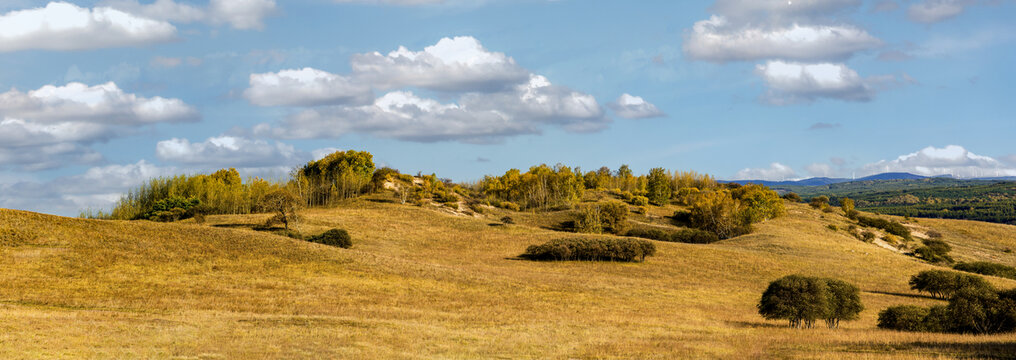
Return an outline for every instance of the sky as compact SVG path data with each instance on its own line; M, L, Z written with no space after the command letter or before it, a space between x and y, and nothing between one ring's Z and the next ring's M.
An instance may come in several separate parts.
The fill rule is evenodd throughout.
M544 163L577 166L586 171L627 164L641 174L654 167L709 173L721 179L785 180L818 176L859 177L888 171L963 177L1016 176L1016 103L1010 90L1016 79L1016 0L796 0L636 1L560 0L6 0L0 3L0 207L73 216L83 209L108 209L122 193L151 177L208 172L232 166L248 176L282 178L293 168L336 150L369 150L379 165L463 181Z

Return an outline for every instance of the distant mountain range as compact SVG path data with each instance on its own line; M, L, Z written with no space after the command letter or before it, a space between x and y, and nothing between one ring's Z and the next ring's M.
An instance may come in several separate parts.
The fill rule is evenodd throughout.
M943 178L959 180L1001 181L1016 181L1016 177L995 177L979 178L961 179L955 178L951 175L942 175L931 177L902 172L891 172L878 174L856 179L839 178L817 177L799 180L783 181L751 180L743 180L719 181L725 183L752 184L760 184L768 187L787 186L824 186L834 184L865 181L888 180L916 180L934 178Z

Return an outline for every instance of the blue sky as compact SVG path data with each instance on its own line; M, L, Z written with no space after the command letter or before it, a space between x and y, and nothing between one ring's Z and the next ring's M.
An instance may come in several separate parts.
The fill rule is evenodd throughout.
M275 176L336 148L372 151L377 162L411 173L421 171L462 181L541 163L561 163L589 170L628 164L641 173L655 167L706 172L721 178L789 179L816 176L862 176L889 170L966 177L1016 175L1016 152L1010 139L1016 134L1016 102L1010 101L1016 55L1016 5L1013 1L965 0L620 1L378 0L156 0L48 1L12 0L0 5L0 207L73 215L81 208L107 208L118 195L148 177L235 167L250 175Z

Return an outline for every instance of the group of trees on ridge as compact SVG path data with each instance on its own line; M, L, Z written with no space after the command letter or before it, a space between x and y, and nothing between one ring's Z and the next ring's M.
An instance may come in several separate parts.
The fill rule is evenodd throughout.
M912 289L928 293L937 298L949 300L948 304L925 307L910 305L904 305L889 307L879 313L878 324L880 328L907 331L944 332L986 334L1016 331L1016 289L998 290L982 278L978 276L939 270L928 270L915 275L910 280Z

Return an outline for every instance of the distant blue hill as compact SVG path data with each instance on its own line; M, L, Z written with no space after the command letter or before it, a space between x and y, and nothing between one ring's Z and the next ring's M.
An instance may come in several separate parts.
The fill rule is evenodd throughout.
M928 178L928 177L907 173L902 173L897 172L893 173L886 173L878 174L856 179L817 177L800 180L788 181L747 180L719 181L723 183L754 184L759 184L770 187L779 186L820 186L857 181L886 180L915 180Z

